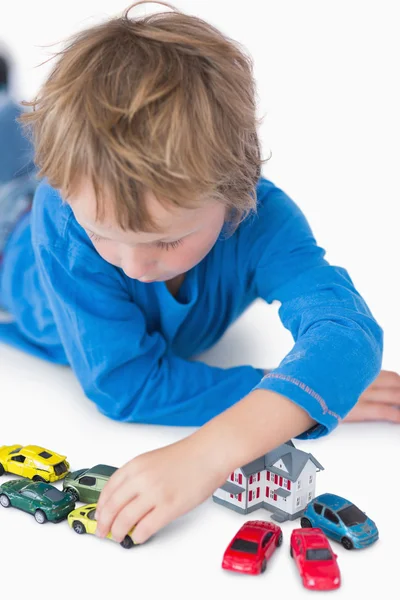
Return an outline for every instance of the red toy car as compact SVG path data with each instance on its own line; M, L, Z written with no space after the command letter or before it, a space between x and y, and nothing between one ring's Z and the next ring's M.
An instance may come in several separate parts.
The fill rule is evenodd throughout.
M265 571L267 564L276 547L280 546L282 542L282 531L280 527L271 522L255 520L246 522L240 529L230 543L224 554L221 568L229 570L256 575Z
M341 582L340 571L336 560L337 556L333 551L327 538L321 529L317 528L299 528L292 531L290 543L290 554L294 559L297 565L305 587L312 590L333 590L338 588Z

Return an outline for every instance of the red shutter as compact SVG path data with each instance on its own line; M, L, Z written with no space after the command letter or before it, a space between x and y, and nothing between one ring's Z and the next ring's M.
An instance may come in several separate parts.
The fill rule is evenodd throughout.
M230 494L230 497L233 498L234 497L233 494Z
M268 485L266 488L266 498L269 498L269 495L270 489Z
M234 481L234 473L231 473L230 479L232 480L230 481Z
M274 498L273 498L275 502L277 499L277 494L274 494Z
M238 496L239 503L240 502L242 502L242 494L241 492Z
M282 488L283 482L283 478L281 475L280 478L279 484Z
M277 484L278 484L278 476L279 475L275 474L274 479L274 483Z
M257 481L260 481L260 477L261 473L259 472L258 471L257 477Z
M249 502L251 501L252 497L252 492L250 489L248 493L248 498Z
M288 480L287 484L287 488L290 492L291 488L291 484L290 480Z
M239 486L240 485L242 485L242 474L239 474L238 479Z
M257 487L256 496L258 499L260 495L260 487Z
M266 476L267 476L267 480L270 481L270 475L271 475L270 471L267 471Z

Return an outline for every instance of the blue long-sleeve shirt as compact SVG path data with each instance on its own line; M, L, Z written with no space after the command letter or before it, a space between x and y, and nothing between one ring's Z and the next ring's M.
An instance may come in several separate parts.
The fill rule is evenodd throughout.
M171 295L162 281L148 284L129 279L122 270L105 262L97 253L90 240L56 190L43 181L37 189L32 212L21 221L7 244L1 276L0 301L14 316L15 323L0 325L0 339L56 363L71 365L86 395L106 415L117 420L172 425L199 426L238 401L253 389L262 388L280 393L304 408L318 424L299 438L317 437L331 431L352 408L361 394L380 372L382 358L382 331L344 269L328 265L323 249L317 245L306 219L296 204L268 180L261 178L257 187L258 213L243 222L231 237L224 231L208 255L187 274L176 298ZM293 334L294 346L278 367L265 376L261 370L248 366L221 369L189 360L216 342L230 325L256 298L281 302L279 312L283 325ZM265 331L265 344L273 343Z

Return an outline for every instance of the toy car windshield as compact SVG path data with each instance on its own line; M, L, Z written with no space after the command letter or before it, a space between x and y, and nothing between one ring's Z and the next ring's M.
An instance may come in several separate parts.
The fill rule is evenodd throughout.
M326 560L330 560L332 559L332 555L329 549L315 549L311 550L307 550L306 555L307 560L314 561Z
M46 490L43 494L43 495L51 500L56 502L65 498L65 494L64 494L59 490L55 488L53 488Z
M255 543L241 538L237 538L232 544L230 549L241 552L245 552L249 553L256 554L258 550L258 545Z
M354 505L351 505L339 511L338 510L338 515L346 526L350 527L356 525L364 523L367 519L367 517L359 508Z

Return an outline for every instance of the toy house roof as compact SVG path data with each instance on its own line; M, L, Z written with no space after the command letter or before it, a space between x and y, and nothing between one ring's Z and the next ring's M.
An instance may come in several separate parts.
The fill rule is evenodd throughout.
M262 470L267 469L292 481L296 481L309 459L313 462L317 469L324 470L323 466L318 462L312 454L303 451L296 448L292 441L288 441L265 455L249 463L241 468L244 475L248 477ZM273 466L280 459L286 467L287 471L282 470Z

